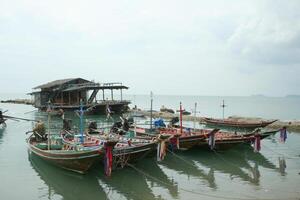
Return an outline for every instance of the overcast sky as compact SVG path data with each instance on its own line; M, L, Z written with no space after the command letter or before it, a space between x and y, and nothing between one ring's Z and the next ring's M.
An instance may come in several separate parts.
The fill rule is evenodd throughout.
M58 0L45 1L37 0L0 0L0 93L14 92L19 93L30 92L33 87L52 80L65 78L80 77L101 82L122 82L130 87L128 94L148 94L151 90L156 94L187 95L246 95L261 94L273 96L283 96L289 94L300 94L300 1L262 0L243 1L239 0L181 0L151 0L147 1L137 0L94 1Z

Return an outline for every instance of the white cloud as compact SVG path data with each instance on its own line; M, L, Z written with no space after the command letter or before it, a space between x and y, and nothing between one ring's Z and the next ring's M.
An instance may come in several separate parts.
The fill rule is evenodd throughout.
M241 22L228 40L229 45L235 53L251 61L259 62L276 65L279 65L291 63L300 63L300 25L299 21L300 15L299 8L300 10L300 1L269 1L259 9L257 14Z
M297 66L299 51L299 25L295 22L299 19L297 2L287 3L254 0L248 1L233 1L221 0L201 1L197 0L189 1L172 0L160 1L129 1L119 0L111 2L107 1L79 1L59 0L48 1L28 0L0 1L0 65L6 67L5 75L23 81L24 84L17 88L6 88L10 90L27 91L35 85L55 79L80 76L101 81L123 81L131 87L131 93L146 93L156 87L155 93L174 94L194 94L223 95L244 95L258 93L282 95L291 82L287 79L282 83L275 83L277 88L281 88L281 92L274 90L274 80L279 79L281 75L283 67L289 66L288 76L294 77L299 74ZM20 72L24 67L28 76L23 76ZM0 84L7 84L10 80L0 80ZM289 91L298 92L295 88ZM275 64L277 69L273 70Z

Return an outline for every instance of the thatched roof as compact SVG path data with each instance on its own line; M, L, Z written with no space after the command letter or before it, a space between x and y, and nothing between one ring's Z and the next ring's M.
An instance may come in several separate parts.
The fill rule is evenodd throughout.
M84 81L85 82L90 82L90 81L80 78L70 78L66 79L62 79L49 82L45 84L40 85L32 89L45 89L59 86L70 82L74 81L78 79L79 81L79 79Z

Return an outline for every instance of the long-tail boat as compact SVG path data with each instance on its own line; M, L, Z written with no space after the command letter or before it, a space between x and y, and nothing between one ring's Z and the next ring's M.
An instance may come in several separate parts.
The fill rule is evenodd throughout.
M232 118L224 119L206 118L207 117L203 118L203 121L208 125L224 127L244 128L250 129L261 128L265 127L277 121L278 120L271 120L267 121L263 120L259 121L251 121L239 120Z
M206 132L191 132L181 131L180 129L168 128L163 128L165 129L160 129L160 134L170 134L174 137L172 138L171 138L169 142L172 145L177 144L174 142L177 142L178 146L178 148L183 149L190 149L194 147L198 146L204 142L205 142L208 137L209 134L213 134L219 131L219 129L207 130L204 131Z
M208 136L205 141L200 143L199 147L201 147L219 150L226 150L234 147L241 144L254 144L256 141L256 139L261 140L272 135L276 134L279 130L273 130L275 131L260 132L256 131L251 133L245 134L240 134L225 132L219 132L215 134L214 138L214 142L213 147L210 143L210 139Z
M114 168L119 167L123 168L127 163L131 163L135 162L152 153L156 151L157 146L159 142L158 138L126 138L125 136L121 136L110 132L110 135L104 134L97 134L90 135L88 134L84 135L84 140L86 141L84 145L87 146L92 147L96 146L103 145L105 141L108 137L113 140L117 141L112 151L113 163L112 163ZM71 145L77 142L73 135L68 133L69 137L63 136L63 143Z
M85 148L82 146L76 146L72 149L63 145L61 139L57 138L52 140L50 146L47 143L47 141L38 141L36 137L32 133L27 140L29 150L36 155L44 160L48 161L62 168L72 171L80 173L86 173L89 169L100 156L99 155L103 154L103 146L99 146L92 148Z

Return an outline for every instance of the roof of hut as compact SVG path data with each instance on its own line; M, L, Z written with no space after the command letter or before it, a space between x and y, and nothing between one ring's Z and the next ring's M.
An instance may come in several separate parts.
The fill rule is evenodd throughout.
M54 87L62 85L76 80L83 80L83 82L90 82L90 81L80 78L70 78L66 79L62 79L49 82L45 84L43 84L33 88L34 89L45 89Z

